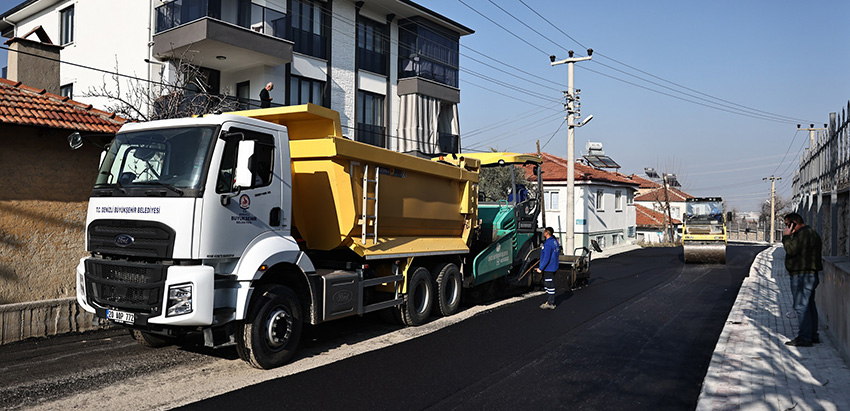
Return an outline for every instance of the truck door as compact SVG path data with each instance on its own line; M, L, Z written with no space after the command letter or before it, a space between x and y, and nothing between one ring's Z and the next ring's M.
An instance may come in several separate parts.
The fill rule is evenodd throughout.
M209 178L215 180L215 196L205 196L204 209L200 231L200 246L199 253L201 258L228 258L240 256L248 244L259 235L265 232L282 230L285 225L282 186L289 181L289 164L283 164L280 142L274 134L280 132L242 124L225 125L222 132L223 146L219 164L212 164ZM244 186L237 186L234 181L238 157L248 157L248 167L251 174ZM243 151L248 147L242 141L252 142L252 152L240 153L240 146Z

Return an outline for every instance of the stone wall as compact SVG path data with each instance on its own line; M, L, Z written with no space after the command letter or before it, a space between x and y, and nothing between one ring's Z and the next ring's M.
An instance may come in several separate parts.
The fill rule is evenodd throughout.
M850 264L845 257L824 257L824 270L821 277L821 282L816 291L816 302L821 320L829 328L829 332L836 340L836 344L844 357L850 362Z
M96 175L100 149L88 143L78 150L70 151L66 138L71 131L2 125L0 129L0 176L4 177L0 196L0 304L70 297L75 295L74 269L85 252L84 236L87 202Z

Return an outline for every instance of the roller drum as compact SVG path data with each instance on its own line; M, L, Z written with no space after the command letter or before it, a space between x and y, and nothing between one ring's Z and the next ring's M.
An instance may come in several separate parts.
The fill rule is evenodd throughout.
M684 263L691 263L726 264L726 246L724 243L714 244L708 244L690 243L686 242L683 246L684 250Z

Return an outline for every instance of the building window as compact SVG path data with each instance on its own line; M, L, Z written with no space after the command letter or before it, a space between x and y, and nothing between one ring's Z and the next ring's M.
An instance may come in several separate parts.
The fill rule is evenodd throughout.
M429 79L453 87L458 87L459 55L459 34L444 31L421 19L413 18L399 22L399 44L398 53L400 78L419 77Z
M559 191L544 191L544 198L546 209L553 210L559 210Z
M69 99L73 99L73 83L68 83L70 84L62 85L60 88L60 95L64 97L68 97Z
M358 69L366 70L377 74L388 75L387 59L389 55L389 32L388 25L379 23L362 17L358 17L357 32L357 53Z
M244 110L254 108L251 103L250 86L250 81L244 81L236 84L236 95L240 110Z
M634 203L634 198L632 194L633 193L627 193L627 205L633 205Z
M596 210L599 211L604 211L603 196L604 193L603 190L597 190L596 193Z
M622 192L620 191L616 191L615 194L615 210L617 211L621 211L623 210L622 197Z
M74 5L60 11L60 45L65 45L74 42Z
M356 140L365 143L381 147L386 147L386 130L384 126L384 96L377 94L359 90L357 96L357 119Z
M596 239L597 242L601 249L602 248L606 247L606 245L605 236L597 236Z
M327 43L328 19L325 11L320 4L321 3L308 0L291 0L292 8L287 16L290 22L287 27L287 34L286 39L294 41L293 51L324 59L327 59Z
M311 103L327 107L324 97L325 82L294 75L290 75L289 102L290 105L295 105Z

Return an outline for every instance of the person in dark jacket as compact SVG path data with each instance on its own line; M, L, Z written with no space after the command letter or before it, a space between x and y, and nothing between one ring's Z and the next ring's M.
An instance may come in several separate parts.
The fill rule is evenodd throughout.
M543 303L540 307L542 309L555 309L555 283L554 278L559 266L560 245L555 237L553 228L547 227L543 231L544 240L538 268L535 270L539 273L543 272L544 282L544 288L548 296L547 302Z
M785 345L808 347L820 342L818 332L818 313L815 301L815 290L819 282L819 271L823 271L822 258L822 240L815 230L805 224L801 216L796 213L790 213L784 217L786 227L783 232L783 245L786 253L785 264L786 269L790 276L791 289L793 296L793 305L797 315L799 325L798 334L793 340L787 341Z
M270 91L274 88L274 84L270 81L260 92L261 108L271 108L271 101L274 99L270 95Z

